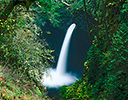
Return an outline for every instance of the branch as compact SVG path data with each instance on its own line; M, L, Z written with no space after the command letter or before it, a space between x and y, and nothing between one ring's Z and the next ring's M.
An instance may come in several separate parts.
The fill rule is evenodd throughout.
M68 6L69 6L71 5L67 3L63 0L61 0L61 2Z

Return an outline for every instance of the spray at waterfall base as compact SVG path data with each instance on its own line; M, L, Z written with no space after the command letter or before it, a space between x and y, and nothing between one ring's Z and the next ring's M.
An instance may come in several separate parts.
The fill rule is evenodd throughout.
M68 29L63 43L59 57L59 58L56 69L51 69L53 68L48 69L48 73L51 75L48 75L45 71L44 73L42 83L43 85L49 88L58 88L62 86L63 85L69 85L73 83L77 80L78 80L75 76L70 73L66 73L66 69L67 61L68 51L71 38L73 31L76 25L76 24L73 23Z

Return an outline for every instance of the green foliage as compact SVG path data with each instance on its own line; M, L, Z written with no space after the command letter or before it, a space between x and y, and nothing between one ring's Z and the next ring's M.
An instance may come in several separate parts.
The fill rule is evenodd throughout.
M27 99L34 100L39 99L37 100L46 99L50 100L49 99L44 92L43 85L40 83L42 78L42 72L47 70L45 69L51 66L50 65L49 63L54 61L54 57L50 54L54 51L49 49L48 50L48 45L44 38L43 40L42 40L38 38L39 33L39 28L38 26L34 24L34 20L33 17L29 17L33 14L30 12L26 12L28 9L30 5L30 3L26 0L26 4L27 10L26 9L26 8L20 5L16 5L13 10L14 11L10 10L12 11L5 22L2 18L2 23L0 23L0 51L0 59L2 63L0 66L0 87L1 85L0 92L0 99L8 100L21 99ZM4 10L4 3L7 5L6 3L11 2L9 1L4 2L1 6L1 0L0 3L2 11ZM1 70L1 65L4 66ZM45 7L45 2L44 5Z
M38 87L36 87L36 90L38 95L42 95L42 92L40 91Z
M8 69L8 64L7 62L4 66L2 62L0 62L1 66L0 64L0 76L3 78L0 78L0 99L8 100L12 100L16 99L20 100L21 98L21 100L26 99L34 100L36 99L41 100L45 100L42 98L47 98L45 99L50 100L46 95L46 93L42 92L37 88L39 87L34 87L35 84L33 82L27 81L26 82L27 77L24 77L24 73L20 73L20 74L15 71L14 73L9 67Z
M66 90L67 86L65 85L61 87L59 91L60 96L63 98L67 97L66 96Z
M9 26L8 24L10 19L9 18L6 22L7 24L3 25L7 28L7 32L5 28L5 33L2 35L3 39L3 41L0 41L4 44L1 46L3 58L1 59L6 59L4 60L9 61L10 64L14 64L14 66L10 68L13 69L19 69L23 74L23 72L30 76L30 77L35 79L39 81L42 76L42 72L45 71L45 68L49 67L49 61L53 61L53 56L52 58L51 54L53 51L46 48L49 45L44 41L46 40L41 40L37 37L36 33L37 34L36 30L34 30L35 25L33 25L33 22L25 23L26 22L27 22L29 18L29 22L30 21L29 17L23 17L23 15L21 15L17 20L19 23L14 24ZM23 23L19 25L21 19L23 19ZM17 27L18 28L14 30L14 31L11 29L15 27ZM34 35L33 31L36 32ZM21 25L24 24L25 27L23 27L23 25ZM9 32L10 34L6 33ZM18 9L17 7L16 11ZM27 25L28 23L28 27ZM15 33L15 37L14 35Z
M70 16L68 10L65 9L68 7L59 1L55 2L54 1L52 8L51 6L51 10L47 12L48 14L48 18L47 18L51 23L54 27L60 27L60 29L62 25L68 20L69 20Z
M100 24L98 25L93 24L93 29L90 31L96 33L91 47L88 52L88 60L84 63L85 69L83 75L81 79L70 86L62 86L59 92L61 97L65 100L69 99L88 100L122 100L120 99L126 100L128 95L128 78L127 80L128 74L128 58L127 60L128 54L128 27L127 23L128 13L128 1L124 0L86 0L87 11L93 16L94 20ZM50 54L54 51L48 49L48 45L45 41L38 38L39 32L39 28L34 22L35 15L32 13L26 12L25 8L21 6L16 6L13 11L5 22L0 25L3 29L0 35L0 56L1 54L0 60L4 62L3 65L7 64L6 70L3 70L4 68L0 71L1 78L0 79L0 83L2 84L2 88L0 88L1 95L3 99L7 99L9 97L5 93L5 88L8 94L13 96L12 98L21 96L21 94L24 95L23 92L26 91L25 95L31 95L34 93L41 96L42 92L42 89L36 85L40 82L42 76L42 72L46 70L50 66L49 62L53 61L54 57ZM83 0L67 0L63 1L45 0L39 0L39 2L36 2L31 6L32 10L43 16L44 20L47 19L51 22L53 26L61 27L71 17L73 18L77 12L82 10L83 4ZM24 85L28 84L32 89L25 90L19 86L20 84ZM106 32L110 41L111 49L108 49L107 45ZM1 8L3 11L3 3ZM13 84L16 83L16 85Z
M67 18L68 17L69 17L68 13L65 11L63 10L66 8L65 5L59 2L55 3L54 2L54 7L53 5L50 12L48 12L48 17L50 21L54 27L57 26L55 27L60 27L60 25L62 25L65 21Z
M63 98L64 100L71 99L86 100L87 99L94 100L89 98L91 97L90 89L93 87L91 85L84 81L83 82L80 78L80 80L76 82L70 86L69 87L65 86L62 86L59 92L59 93L62 99Z
M123 77L127 77L127 70L126 70L128 66L127 65L127 48L127 37L128 39L127 32L127 25L124 23L122 23L118 24L118 23L117 19L114 24L116 30L112 31L109 34L111 42L111 50L109 51L107 51L107 49L104 37L104 32L102 28L99 31L100 36L98 37L98 41L96 40L92 41L94 42L90 49L88 53L88 57L87 64L89 69L86 75L87 75L89 82L89 83L93 84L92 92L91 92L94 98L104 99L105 98L109 100L113 100L117 99L119 100L122 98L126 99L127 97L127 92L123 92L127 90L127 89L123 87L126 87L127 80ZM112 19L116 18L115 19L123 15L121 14L116 16ZM120 26L119 27L119 29L116 28L119 26L116 26L115 23ZM124 22L125 19L122 19L121 22ZM113 27L113 21L111 24L111 27ZM108 31L112 30L110 29L112 28L108 28ZM117 76L121 76L120 78ZM110 18L112 17L108 18L111 20ZM122 82L120 81L121 79L122 81ZM122 86L121 88L119 87Z
M128 23L128 1L127 1L123 4L122 9L120 12L121 12L120 21L121 19L123 23Z
M40 7L36 7L39 9L36 9L40 12L43 11L41 12L46 14L49 10L50 12L52 5L53 7L53 2L50 0L37 0L39 1L35 3ZM35 8L35 7L34 6L34 8Z
M83 79L76 82L71 86L70 87L66 87L64 91L69 91L65 93L65 96L61 95L61 97L65 99L63 100L75 98L79 100L88 100L86 99L93 100L124 100L128 99L128 87L127 85L128 81L127 77L128 77L127 71L128 73L128 58L127 60L128 54L128 38L127 11L127 1L104 0L105 4L104 4L106 8L102 10L102 4L103 4L102 0L87 0L87 3L88 11L92 14L96 21L100 22L101 23L97 26L98 25L92 25L94 26L92 30L94 32L95 29L96 35L94 38L93 43L88 52L87 60L84 64L85 68L82 78ZM107 46L107 40L105 37L105 33L106 29L104 28L103 15L105 11L105 15L108 34L111 46L111 47L110 51ZM73 90L74 91L76 92L72 94Z
M36 12L41 16L42 16L44 23L47 20L49 20L54 27L58 27L62 29L62 26L67 23L67 20L68 22L71 18L75 18L74 16L76 15L73 13L78 12L78 10L82 8L83 1L81 0L76 0L78 1L74 0L59 1L57 0L58 1L52 0L47 0L49 1L43 0L39 0L40 1L36 3L38 6L39 7L35 7L33 3L34 8L31 9ZM38 18L36 19L40 20L42 19Z
M15 79L14 77L15 81L13 83L17 82L23 85L27 83L28 83L35 88L36 88L37 85L39 88L39 90L35 89L33 90L37 91L37 94L40 95L42 94L43 86L41 85L39 86L40 83L42 78L42 72L47 70L45 69L51 66L50 65L49 63L54 61L54 57L50 54L54 51L49 49L48 50L48 45L44 38L43 40L42 40L38 38L38 34L39 36L37 25L34 24L34 20L33 17L30 17L32 13L26 12L26 10L23 6L19 5L17 6L15 6L14 9L7 20L4 22L2 26L3 28L0 38L0 59L3 63L4 64L2 65L7 64L9 70L11 70L12 74L8 74L6 78L6 80L13 79L10 77L13 77L13 75L16 75ZM28 90L28 92L32 93L35 91ZM18 90L21 91L22 89ZM19 74L20 77L18 77ZM7 82L3 83L6 84L6 83ZM41 92L38 91L40 90ZM13 93L14 94L16 91Z
M127 25L124 23L120 23L120 27L116 33L114 34L113 39L114 37L112 45L111 55L109 59L108 65L114 69L110 71L108 75L108 78L106 79L107 83L106 81L106 87L109 87L108 93L112 94L111 95L110 98L112 99L117 98L117 100L120 100L122 98L126 99L128 94L126 91L127 91L127 83L128 81L126 77L128 77L128 73L127 75L128 69L127 71L128 63L127 64L128 60L127 57L128 51L127 47L128 43L128 38ZM115 91L116 89L116 93Z

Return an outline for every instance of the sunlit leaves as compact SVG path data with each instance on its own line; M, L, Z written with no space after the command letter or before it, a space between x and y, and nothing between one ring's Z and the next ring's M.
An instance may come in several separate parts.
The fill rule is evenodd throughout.
M91 95L88 89L92 89L91 88L90 84L87 85L86 83L88 82L82 81L81 82L81 78L80 80L76 82L70 86L69 87L65 86L62 86L59 92L60 96L64 99L81 99L79 100L89 99Z

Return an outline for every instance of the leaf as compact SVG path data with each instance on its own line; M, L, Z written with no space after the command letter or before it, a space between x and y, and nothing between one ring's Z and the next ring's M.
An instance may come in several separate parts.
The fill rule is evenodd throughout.
M36 90L38 95L42 95L42 94L38 87L36 87Z

